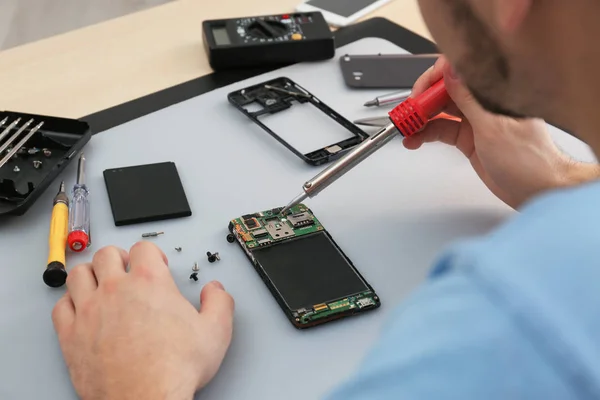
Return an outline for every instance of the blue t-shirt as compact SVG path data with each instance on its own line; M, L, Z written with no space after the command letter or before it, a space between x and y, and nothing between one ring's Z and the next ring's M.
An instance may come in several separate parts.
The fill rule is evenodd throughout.
M556 191L535 200L504 226L484 237L455 246L442 257L427 283L393 314L376 345L355 374L327 400L384 399L456 399L509 400L600 399L600 182L573 189Z

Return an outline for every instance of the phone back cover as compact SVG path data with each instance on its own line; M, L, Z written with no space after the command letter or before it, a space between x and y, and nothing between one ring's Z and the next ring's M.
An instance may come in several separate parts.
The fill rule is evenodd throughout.
M355 88L412 88L416 80L430 67L434 64L439 56L434 54L424 55L379 55L346 55L340 58L340 63L342 72L346 85Z

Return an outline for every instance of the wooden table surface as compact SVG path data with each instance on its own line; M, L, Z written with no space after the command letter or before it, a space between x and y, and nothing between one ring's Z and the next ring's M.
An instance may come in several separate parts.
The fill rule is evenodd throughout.
M0 53L0 109L66 117L78 118L204 75L211 73L202 41L201 21L209 19L292 12L299 0L178 0L171 3L5 51ZM416 0L395 0L366 17L382 16L423 36L430 38L420 14Z

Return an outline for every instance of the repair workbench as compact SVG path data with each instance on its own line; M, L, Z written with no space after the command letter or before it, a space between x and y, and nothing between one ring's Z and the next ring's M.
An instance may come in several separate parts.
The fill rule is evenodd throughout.
M3 94L0 98L0 109L27 110L31 113L79 118L211 73L201 38L202 20L292 12L300 0L234 0L218 1L196 0L175 0L164 5L8 50L0 53L0 86ZM394 0L363 18L384 17L422 36L430 38L418 8L417 0Z
M294 330L240 249L225 240L229 220L242 214L282 205L299 190L302 183L321 169L302 162L227 103L227 93L274 77L287 76L307 89L348 119L372 116L383 110L366 110L361 103L382 92L349 90L343 83L337 59L345 53L405 52L424 53L432 51L432 44L385 20L375 19L336 33L338 49L335 60L290 66L279 70L211 75L87 117L97 134L86 147L88 184L91 192L94 250L111 243L128 249L146 231L165 231L164 235L154 240L169 256L171 273L185 297L198 307L201 285L217 278L236 299L233 344L217 377L196 397L204 399L290 399L319 398L350 375L377 337L388 315L424 278L440 251L455 240L486 233L513 213L482 185L466 160L454 149L441 145L430 145L416 152L407 151L397 139L319 196L307 203L381 298L381 309L305 331ZM5 221L0 226L0 249L4 276L0 283L0 371L0 399L75 399L49 316L53 305L65 289L51 290L40 279L45 266L47 233L54 190L48 190L26 215ZM189 218L115 228L102 176L104 169L174 160L177 166L194 215ZM587 146L555 128L551 132L564 150L583 160L594 160ZM67 257L69 266L90 260L92 251ZM200 262L200 282L189 281L192 262ZM218 250L223 260L214 264L206 263L205 252ZM72 184L75 174L75 164L62 177ZM180 254L174 250L177 245L184 249Z

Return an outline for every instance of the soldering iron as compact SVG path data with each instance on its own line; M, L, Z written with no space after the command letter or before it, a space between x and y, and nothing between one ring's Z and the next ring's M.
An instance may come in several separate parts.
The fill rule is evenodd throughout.
M299 204L307 198L312 198L326 188L399 134L405 137L411 136L422 130L429 121L443 110L450 100L443 78L415 98L409 98L389 112L390 124L386 126L360 144L355 149L310 180L303 185L303 192L292 200L287 206L282 209L281 215L285 215L289 209Z

